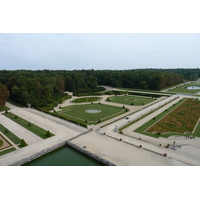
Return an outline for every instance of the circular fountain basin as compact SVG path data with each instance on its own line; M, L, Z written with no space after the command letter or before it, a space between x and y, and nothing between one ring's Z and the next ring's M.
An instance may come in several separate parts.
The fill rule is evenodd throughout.
M100 113L102 111L99 109L89 109L84 112L95 114L93 113Z

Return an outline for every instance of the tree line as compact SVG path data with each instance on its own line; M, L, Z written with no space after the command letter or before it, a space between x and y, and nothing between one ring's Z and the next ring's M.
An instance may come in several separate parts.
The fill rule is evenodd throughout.
M3 104L3 92L7 87L7 93L4 92L4 99L10 95L10 99L23 105L27 105L28 102L34 107L41 108L51 104L51 107L61 99L66 98L65 90L77 93L90 92L96 92L102 90L97 85L107 85L115 87L139 89L157 90L177 84L181 83L185 80L194 80L200 76L200 69L137 69L135 70L75 70L71 71L63 70L39 70L35 71L29 70L13 70L15 71L3 70L0 71L0 103Z

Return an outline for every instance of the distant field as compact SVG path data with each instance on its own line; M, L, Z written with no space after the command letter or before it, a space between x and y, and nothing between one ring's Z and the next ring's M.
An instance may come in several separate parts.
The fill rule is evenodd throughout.
M109 101L111 102L123 104L128 105L139 106L144 105L151 102L155 100L155 99L148 97L144 97L132 95L124 95L122 96L113 96L108 98Z
M122 114L126 112L126 111L127 110L122 107L118 107L102 104L94 104L96 103L92 104L77 105L65 107L60 111L58 112L60 116L61 115L66 117L66 118L75 120L79 122L85 122L89 124L94 124L99 123L105 121L114 117ZM97 111L97 113L88 113L88 111L90 112Z
M82 103L93 102L97 101L101 99L101 97L86 97L82 98L78 98L73 100L72 102L75 103Z
M187 87L194 86L200 87L200 83L198 82L193 82L186 84L182 86L178 87L174 89L169 90L169 92L181 93L186 94L197 94L195 93L200 92L200 89L195 90L187 89Z

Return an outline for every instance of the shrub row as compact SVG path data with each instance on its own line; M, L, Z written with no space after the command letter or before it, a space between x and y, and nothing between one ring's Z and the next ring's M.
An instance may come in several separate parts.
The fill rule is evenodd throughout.
M129 95L137 95L142 96L155 97L157 98L162 96L164 95L156 94L145 93L135 92L128 92Z

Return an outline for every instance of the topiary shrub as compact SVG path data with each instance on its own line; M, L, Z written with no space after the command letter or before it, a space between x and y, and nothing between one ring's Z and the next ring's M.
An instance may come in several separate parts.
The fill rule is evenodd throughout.
M51 137L51 132L50 134L49 129L46 134L46 137Z
M29 121L28 126L31 126L31 123Z
M18 146L23 147L24 147L28 145L24 140L25 139L22 139L20 145Z
M15 115L15 119L18 119L18 117L19 116Z

